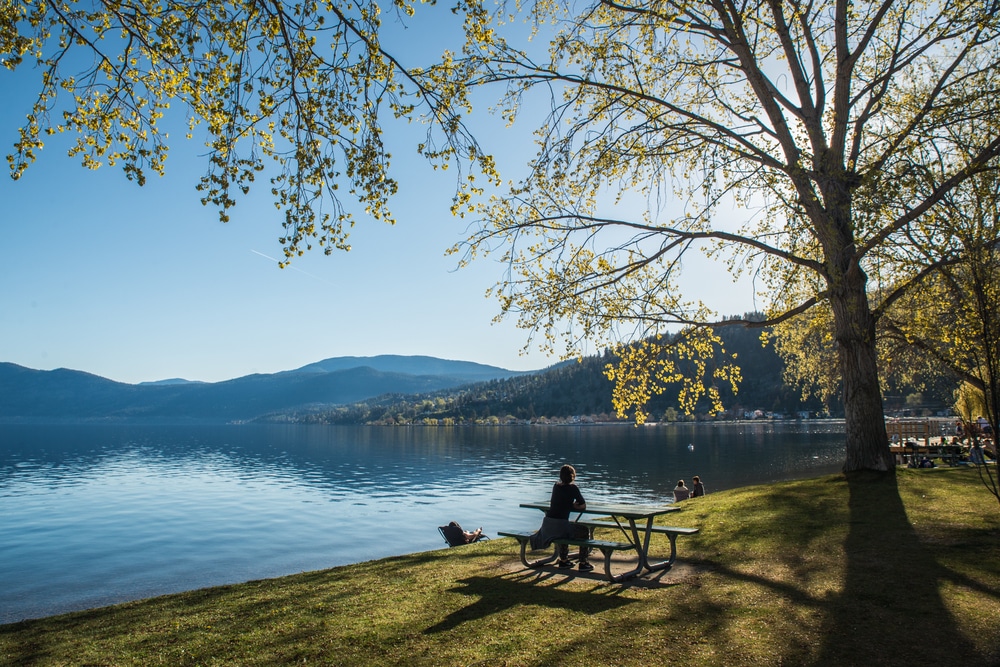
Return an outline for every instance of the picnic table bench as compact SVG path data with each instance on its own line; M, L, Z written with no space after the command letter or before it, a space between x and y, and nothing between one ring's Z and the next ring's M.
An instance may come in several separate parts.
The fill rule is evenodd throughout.
M640 528L640 532L645 531L650 533L665 534L668 538L670 545L670 556L666 562L672 565L676 560L677 552L676 541L678 536L695 534L699 533L699 528L650 525L652 526ZM612 521L596 519L585 519L581 518L575 522L589 528L591 537L593 537L595 529L602 528L621 530L628 538L628 527L616 521Z
M612 581L618 581L611 570L611 558L616 550L631 550L636 548L633 544L626 542L619 542L593 539L571 538L559 538L552 541L552 544L582 547L600 550L604 557L604 567L606 576ZM515 538L520 544L520 560L526 567L535 568L545 565L557 559L555 552L549 556L531 561L527 559L527 553L530 549L530 540L535 531L498 531L498 536Z

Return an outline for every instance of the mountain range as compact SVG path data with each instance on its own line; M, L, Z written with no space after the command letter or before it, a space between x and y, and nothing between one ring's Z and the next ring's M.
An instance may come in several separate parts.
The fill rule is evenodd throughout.
M81 371L62 369L46 371L0 362L0 421L10 422L67 421L228 422L249 420L276 412L352 403L387 394L412 394L437 391L483 381L509 378L530 373L514 371L476 363L421 356L380 355L372 357L336 357L309 364L297 369L269 374L255 374L215 383L175 379L137 384L122 383Z

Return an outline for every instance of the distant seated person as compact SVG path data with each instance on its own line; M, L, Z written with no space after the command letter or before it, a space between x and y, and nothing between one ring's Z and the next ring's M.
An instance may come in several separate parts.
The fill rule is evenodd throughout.
M919 466L921 468L932 468L936 467L929 457L925 456L921 459Z
M692 487L691 497L699 497L704 496L706 492L704 485L701 480L699 476L695 475L692 479L693 484Z
M481 539L482 535L482 526L475 531L465 531L456 521L452 521L446 526L441 526L440 531L450 546L457 546L472 543Z
M677 482L677 486L673 489L674 502L678 502L690 498L690 489L686 487L683 479Z

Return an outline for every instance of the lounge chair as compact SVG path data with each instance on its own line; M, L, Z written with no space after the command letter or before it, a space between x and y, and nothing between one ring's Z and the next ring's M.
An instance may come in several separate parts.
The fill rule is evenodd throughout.
M447 525L438 527L439 532L450 547L459 546L483 540L489 540L489 537L482 533L474 538L469 538L464 530L458 523L453 521Z

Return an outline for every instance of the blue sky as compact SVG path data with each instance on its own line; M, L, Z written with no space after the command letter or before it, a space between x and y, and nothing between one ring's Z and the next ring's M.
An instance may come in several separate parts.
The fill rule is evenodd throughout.
M61 152L47 150L18 182L0 178L0 199L5 202L0 223L5 259L0 265L0 307L4 322L0 335L0 359L39 369L68 367L127 382L177 377L214 381L256 372L274 372L341 355L418 354L477 361L515 369L541 368L552 361L539 356L518 357L524 336L510 324L491 326L496 304L484 298L485 289L499 277L499 267L481 264L456 272L456 259L443 256L447 246L462 238L467 223L449 215L451 178L438 178L416 160L410 173L400 174L401 192L394 205L399 221L395 227L364 220L351 235L352 251L326 256L316 251L278 269L280 216L264 194L239 201L228 224L219 223L216 210L201 205L194 187L204 165L194 160L170 160L166 177L149 179L141 189L113 167L87 171Z
M290 268L279 270L281 219L264 188L239 201L228 224L219 223L216 209L202 206L194 188L205 169L200 141L173 139L165 177L150 177L143 188L127 180L119 168L83 169L59 142L50 142L19 181L0 175L0 248L4 249L0 270L0 360L38 369L71 368L130 383L178 377L207 381L286 370L333 356L390 354L423 355L480 362L516 370L539 369L557 361L536 352L520 355L526 336L510 321L492 324L498 306L483 293L502 276L502 267L487 259L460 270L444 250L466 236L469 223L448 213L455 175L436 172L410 152L416 141L393 150L400 193L391 204L399 222L393 227L363 219L351 234L352 252L326 256L317 251L295 260ZM0 144L8 155L32 98L22 74L0 69ZM488 123L483 143L487 149L503 146L514 179L529 159L533 125L527 117L510 130ZM699 281L718 297L724 313L742 312L750 292L732 290L721 266Z

